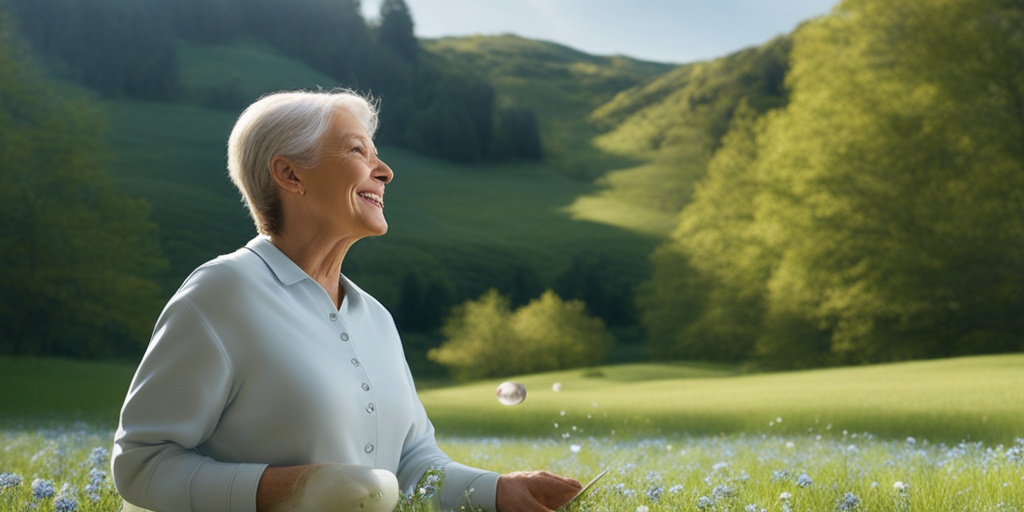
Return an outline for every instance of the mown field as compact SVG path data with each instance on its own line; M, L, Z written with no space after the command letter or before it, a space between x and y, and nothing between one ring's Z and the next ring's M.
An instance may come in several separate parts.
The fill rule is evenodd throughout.
M1014 354L770 374L743 374L733 367L692 364L643 364L614 366L514 377L528 389L526 401L517 406L502 406L493 396L498 380L456 385L431 382L421 390L421 397L437 428L442 446L455 460L503 472L542 467L585 480L605 469L611 470L576 509L598 511L704 510L709 511L820 510L1024 511L1024 354ZM130 364L0 359L0 441L0 510L115 510L118 502L105 471L117 411L133 369ZM77 509L59 508L59 498L75 501ZM429 510L425 505L413 503L411 510Z

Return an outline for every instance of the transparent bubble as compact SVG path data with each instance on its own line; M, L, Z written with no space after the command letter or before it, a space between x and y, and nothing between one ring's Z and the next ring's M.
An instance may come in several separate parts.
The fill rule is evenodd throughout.
M507 406L517 405L525 400L526 396L526 387L520 383L508 381L500 384L496 391L496 396L499 402Z

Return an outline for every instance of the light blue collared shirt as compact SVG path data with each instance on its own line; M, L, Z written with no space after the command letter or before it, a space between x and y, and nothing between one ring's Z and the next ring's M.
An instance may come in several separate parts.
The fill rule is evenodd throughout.
M419 400L392 317L382 305L342 275L343 301L338 309L325 290L265 237L257 237L240 250L206 263L190 275L160 314L149 346L131 384L122 412L112 457L112 470L117 489L127 501L150 510L167 511L255 512L256 488L265 466L333 462L365 465L394 472L402 489L409 492L429 467L444 466L446 475L441 497L445 509L464 504L468 492L472 504L494 511L497 474L453 463L436 445L433 428Z

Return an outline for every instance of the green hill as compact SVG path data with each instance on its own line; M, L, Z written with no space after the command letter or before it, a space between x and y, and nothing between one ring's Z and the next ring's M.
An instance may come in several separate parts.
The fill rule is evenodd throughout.
M425 50L448 64L482 72L495 85L499 101L529 107L537 113L547 158L544 163L471 164L459 165L425 158L387 146L382 153L398 175L388 194L388 214L392 229L386 237L363 242L346 263L346 271L387 302L393 303L401 277L410 270L450 283L456 296L468 297L510 279L515 271L526 267L548 285L576 256L597 254L612 262L613 271L632 284L646 277L647 255L671 226L692 182L702 175L707 154L719 133L706 133L722 123L738 100L766 88L756 63L780 52L778 43L713 62L677 67L620 57L597 57L555 44L509 36L476 37L424 40ZM329 78L271 48L246 40L229 44L205 45L179 43L182 89L180 103L164 103L117 99L104 102L118 156L115 172L128 191L149 199L171 267L165 286L169 292L197 263L241 245L254 231L224 173L224 144L237 112L204 107L215 94L243 104L265 92L289 88L334 87ZM653 151L623 151L623 143L652 112L663 112L658 125L667 133L702 133L702 137L678 137L672 146L643 146ZM678 115L680 103L702 95L717 98L714 109L700 117Z
M398 175L388 191L389 235L362 243L346 263L346 271L385 301L393 304L402 275L413 271L450 284L457 297L468 297L510 279L517 269L527 268L547 284L577 256L596 253L614 263L616 273L633 283L646 276L646 256L658 241L647 233L635 233L602 223L572 218L567 209L577 198L598 190L586 179L573 179L564 162L590 162L598 174L608 167L609 156L593 150L589 142L596 133L587 118L590 112L623 88L635 85L671 67L623 58L593 57L564 47L512 37L430 41L425 46L452 62L482 70L496 83L502 101L517 101L539 112L546 147L553 156L543 163L522 163L458 165L383 146L381 153ZM183 97L175 103L115 99L102 102L111 126L110 136L118 154L114 172L127 191L149 199L171 267L165 286L169 293L199 262L242 245L254 232L238 197L226 178L224 149L228 133L242 105L265 92L291 88L335 87L331 79L263 45L245 41L207 46L179 43ZM240 108L233 111L204 107L216 93L238 100ZM537 65L531 77L514 78L518 70Z

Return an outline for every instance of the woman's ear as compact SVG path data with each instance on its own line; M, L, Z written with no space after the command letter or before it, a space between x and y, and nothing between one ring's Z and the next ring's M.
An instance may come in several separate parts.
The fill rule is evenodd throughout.
M305 193L304 185L300 176L296 171L297 167L292 161L285 157L281 156L276 156L271 160L270 169L272 178L280 190L301 195Z

